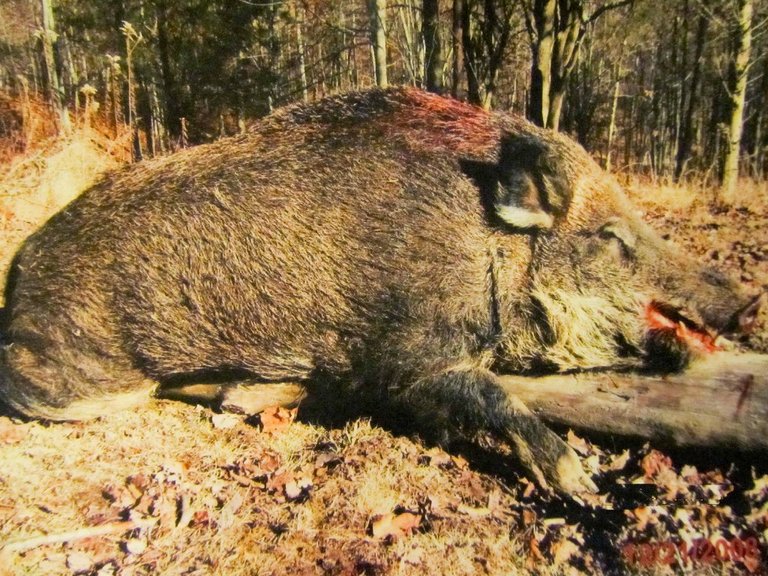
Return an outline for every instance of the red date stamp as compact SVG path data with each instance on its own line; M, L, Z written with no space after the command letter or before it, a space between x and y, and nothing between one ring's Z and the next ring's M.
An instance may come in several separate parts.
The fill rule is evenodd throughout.
M621 551L626 564L644 567L650 567L654 565L671 565L677 563L684 565L689 563L696 564L708 564L738 562L754 565L762 565L762 554L758 540L753 535L745 538L720 538L714 541L704 538L698 538L689 544L682 541L662 541L639 543L627 543L622 546Z

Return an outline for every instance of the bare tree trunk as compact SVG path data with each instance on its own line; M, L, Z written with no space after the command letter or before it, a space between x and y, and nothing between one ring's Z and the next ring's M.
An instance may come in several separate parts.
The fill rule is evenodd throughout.
M559 130L560 120L563 102L564 102L566 85L564 80L560 78L554 78L550 85L551 87L551 92L549 100L550 108L547 117L546 127L556 131Z
M378 87L385 88L388 86L387 67L386 28L386 0L369 0L369 9L371 41L374 60L376 83Z
M359 87L359 79L360 75L358 71L358 64L357 49L356 42L353 40L350 44L349 51L351 64L350 79L351 86L356 89ZM356 20L356 12L353 11L351 15L352 21L352 29L355 30L357 25ZM342 11L342 18L344 17L343 10ZM346 40L344 43L346 47Z
M625 128L624 141L624 166L629 167L632 162L633 147L635 135L635 118L636 96L630 94L629 99L629 105L624 107L624 124Z
M709 19L704 15L700 15L697 28L695 53L688 103L682 125L680 139L677 153L674 177L677 182L683 177L686 164L690 159L694 136L694 120L695 114L699 107L700 92L699 87L702 72L703 56Z
M72 105L75 116L75 123L77 123L80 106L80 93L78 87L79 81L76 61L73 57L71 42L67 38L65 34L60 41L60 48L64 51L61 59L62 65L62 74L66 80L63 82L64 94L64 101Z
M42 47L45 66L46 96L51 106L57 115L59 122L59 132L67 133L71 128L67 109L64 100L64 96L55 61L54 47L56 36L53 11L51 0L41 0L42 24Z
M605 165L605 171L610 172L612 167L611 162L613 144L616 128L616 121L617 109L620 91L620 86L618 66L615 75L616 79L615 79L611 111L610 121L607 139L607 147Z
M462 23L464 8L464 0L453 0L452 27L452 47L453 55L452 78L452 96L457 99L461 91L461 80L463 68L463 56L462 33Z
M303 33L303 14L297 1L290 3L291 16L295 24L295 28L297 51L300 84L300 88L303 102L309 102L307 75L306 72L306 64L305 49Z
M444 89L443 74L443 57L440 34L439 17L439 0L423 0L422 11L422 26L425 50L425 69L426 89L431 92L442 93Z
M764 141L765 106L768 105L767 99L768 95L768 58L765 58L763 65L762 78L759 98L755 108L757 111L755 121L753 140L753 164L752 168L753 178L757 181L762 181L764 177L765 167L765 153L766 147Z
M170 38L168 33L169 19L169 8L165 1L156 2L157 34L157 44L163 87L163 99L166 111L165 118L167 132L175 139L179 139L183 106L181 96L172 66Z
M534 0L532 5L526 13L526 20L532 48L531 93L529 108L529 117L535 124L558 130L561 112L568 80L578 60L578 51L587 31L588 26L607 11L628 5L632 0L619 0L605 3L595 9L591 15L585 14L585 3L580 0Z
M533 10L534 36L532 46L531 88L529 106L529 118L539 126L546 126L550 107L551 68L554 48L556 0L534 0Z
M461 20L462 44L464 66L466 73L468 98L471 103L477 105L481 105L482 99L480 92L480 85L477 68L478 64L472 52L471 23L471 7L468 0L462 0Z
M477 4L482 6L482 13L472 12L471 1L465 0L463 8L462 29L462 41L465 67L467 75L468 95L470 102L481 106L485 109L490 109L495 95L497 81L504 59L511 35L513 13L510 4L496 0L483 0ZM478 21L473 23L473 17Z
M268 57L268 67L271 73L270 76L268 100L268 107L270 114L279 103L282 95L280 89L281 59L281 50L280 33L278 30L278 18L280 3L270 3L268 6L268 29L269 31L267 43Z
M417 13L421 17L420 11L414 6L414 0L405 0L397 6L397 15L402 31L402 39L403 45L400 49L401 55L401 61L407 72L413 85L421 85L424 81L425 66L424 49L424 38L422 26L416 17Z
M117 138L119 133L119 127L121 118L120 87L119 77L121 73L120 60L118 56L107 56L109 64L106 70L106 82L108 89L108 108L110 111L110 116L114 137Z
M126 55L127 90L128 106L128 124L133 136L133 161L139 161L143 159L143 154L137 118L136 95L136 91L133 66L133 53L137 45L141 42L142 38L141 34L137 33L133 26L125 21L120 29L125 39Z
M578 60L578 52L586 33L585 15L583 13L583 6L581 2L565 2L561 1L559 5L554 48L552 55L549 106L546 126L557 131L559 127L563 101L568 80Z
M728 138L723 171L722 189L723 195L730 196L735 191L739 174L739 159L743 128L743 122L749 64L751 52L752 24L753 5L751 0L738 0L738 19L734 27L734 38L735 52L732 64L732 78L733 82L730 93L731 106Z

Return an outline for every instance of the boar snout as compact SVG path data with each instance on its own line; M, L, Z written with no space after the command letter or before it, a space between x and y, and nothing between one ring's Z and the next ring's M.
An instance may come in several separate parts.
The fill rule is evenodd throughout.
M727 324L723 332L727 334L750 334L754 329L757 323L757 318L760 310L764 304L766 298L765 293L761 293L754 297L743 307L734 313Z
M702 272L701 278L710 289L702 291L702 296L706 299L703 305L698 306L704 324L718 333L728 335L749 334L754 328L757 322L758 314L764 303L764 292L757 295L749 295L733 280L718 270L707 269Z

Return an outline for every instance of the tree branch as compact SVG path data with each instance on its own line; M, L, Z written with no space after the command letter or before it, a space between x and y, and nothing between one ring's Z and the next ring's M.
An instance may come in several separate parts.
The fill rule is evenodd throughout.
M586 21L586 25L595 21L603 14L608 11L618 8L633 4L635 0L617 0L619 1L609 3L601 6L595 10L595 11Z

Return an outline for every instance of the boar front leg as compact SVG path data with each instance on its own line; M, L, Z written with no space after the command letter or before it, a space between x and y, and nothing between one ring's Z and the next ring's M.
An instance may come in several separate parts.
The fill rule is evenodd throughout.
M480 368L468 369L445 370L439 375L418 382L401 393L398 399L407 410L413 413L418 425L438 431L457 431L467 437L487 433L512 443L522 464L544 488L570 495L587 492L597 492L597 487L584 471L577 455L564 441L548 428L518 399L507 395L499 384L496 375L489 371Z

